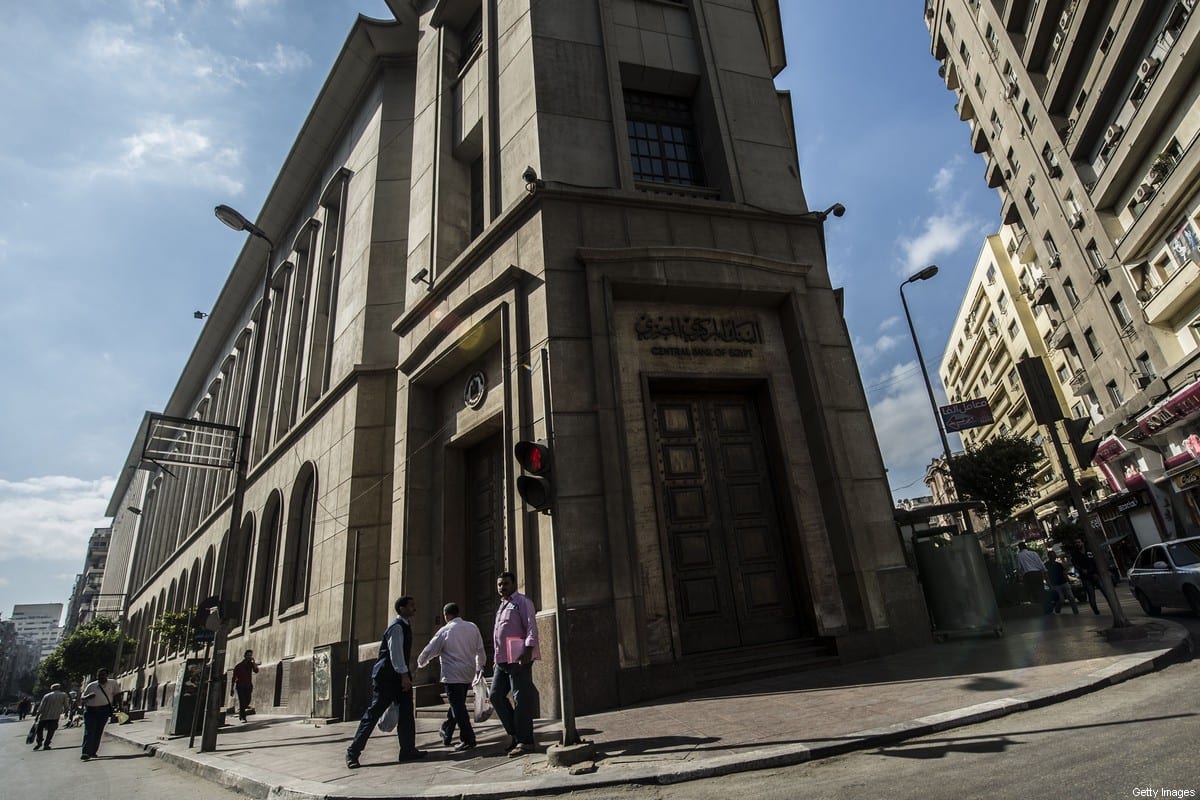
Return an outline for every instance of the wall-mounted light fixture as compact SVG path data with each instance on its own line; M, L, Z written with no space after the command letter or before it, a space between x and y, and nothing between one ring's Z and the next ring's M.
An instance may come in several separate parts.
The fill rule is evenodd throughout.
M201 311L197 310L193 312L194 319L201 320L209 316L209 314Z
M831 214L835 217L841 218L846 212L846 207L840 203L835 203L823 211L810 211L800 216L814 219L819 222L824 222Z
M422 268L412 275L410 280L414 284L424 283L432 289L432 284L428 268Z

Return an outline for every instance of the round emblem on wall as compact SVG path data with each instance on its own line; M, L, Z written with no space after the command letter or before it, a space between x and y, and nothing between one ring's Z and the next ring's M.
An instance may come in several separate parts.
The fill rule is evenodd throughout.
M482 405L486 394L487 382L485 374L481 371L476 371L470 375L466 382L463 392L463 400L465 405L471 408L476 409Z

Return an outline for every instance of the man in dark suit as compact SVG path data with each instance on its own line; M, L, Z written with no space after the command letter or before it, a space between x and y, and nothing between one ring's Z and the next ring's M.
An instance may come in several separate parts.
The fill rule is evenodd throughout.
M408 666L411 657L412 635L410 621L417 611L415 601L411 596L402 596L396 600L394 607L397 615L385 631L381 640L378 658L372 670L372 700L364 714L353 740L346 751L346 766L354 770L360 766L358 759L378 720L394 702L397 706L399 714L396 729L400 748L398 760L402 762L423 757L425 753L415 747L415 726L412 679Z

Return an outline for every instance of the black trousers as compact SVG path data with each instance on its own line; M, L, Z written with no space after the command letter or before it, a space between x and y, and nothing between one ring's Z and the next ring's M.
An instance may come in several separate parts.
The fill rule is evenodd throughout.
M357 757L363 750L378 720L392 703L397 703L399 716L396 732L401 752L415 750L415 723L412 690L403 691L399 682L384 682L373 682L373 690L372 701L364 713L352 742L347 749L347 754Z
M466 704L468 685L464 683L445 683L445 688L449 706L446 719L441 726L441 734L444 741L452 740L456 726L459 732L460 741L466 744L474 745L476 741L472 725L471 715Z
M39 747L43 745L48 746L51 744L54 734L58 728L58 718L51 720L40 720L37 724L36 739L36 743Z
M246 721L246 710L251 704L251 699L253 686L235 686L239 707L238 711L239 719Z

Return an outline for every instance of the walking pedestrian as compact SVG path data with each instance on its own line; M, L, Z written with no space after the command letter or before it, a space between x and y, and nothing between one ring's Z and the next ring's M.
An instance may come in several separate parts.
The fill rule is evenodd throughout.
M1083 540L1077 540L1069 553L1071 562L1075 569L1080 579L1088 601L1094 613L1099 616L1100 612L1096 599L1097 589L1107 599L1100 578L1100 574L1093 555L1087 548Z
M533 735L533 719L532 712L534 688L532 678L532 662L540 658L535 606L530 599L516 591L516 578L513 572L502 572L498 578L497 586L501 601L497 610L494 627L494 649L495 669L490 695L491 702L509 738L507 750L510 757L517 757L537 751ZM508 698L511 690L512 702Z
M32 711L32 700L27 696L22 696L17 705L17 712L19 717L19 721L23 721L27 715Z
M478 627L473 623L460 617L458 604L451 602L443 607L444 626L437 631L418 657L417 666L422 669L435 657L440 659L441 681L444 685L449 704L447 716L440 729L443 746L451 746L455 729L459 731L459 744L454 748L457 753L476 747L476 739L466 703L467 690L477 675L481 674L486 664L486 651Z
M70 707L70 699L66 693L62 691L61 683L54 683L39 702L36 715L37 724L35 750L50 750L53 737L58 728L60 716L68 711Z
M353 770L361 766L358 759L378 720L393 703L398 707L397 737L400 747L398 760L402 762L424 757L426 753L415 747L415 725L412 682L408 664L411 657L412 634L410 620L416 613L416 601L408 595L396 599L394 606L397 616L383 633L378 658L372 670L372 699L361 720L355 735L346 752L346 766Z
M101 668L97 673L97 678L84 688L81 698L83 704L84 726L81 760L86 761L97 756L102 734L105 726L114 712L114 700L120 692L119 683L114 679L109 678L107 669Z
M1073 613L1078 614L1079 610L1073 594L1070 588L1066 570L1053 551L1048 554L1046 565L1051 591L1047 599L1044 614L1061 613L1062 602L1065 598L1070 604Z
M252 650L246 650L242 661L234 667L232 675L232 692L235 692L238 700L238 717L243 722L247 722L247 710L251 705L253 685L253 675L258 673L258 666L254 660Z
M1036 553L1029 549L1026 543L1023 541L1018 544L1018 551L1016 555L1016 564L1026 595L1026 601L1035 604L1040 604L1045 596L1045 579L1046 575L1045 566Z

